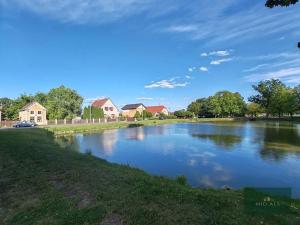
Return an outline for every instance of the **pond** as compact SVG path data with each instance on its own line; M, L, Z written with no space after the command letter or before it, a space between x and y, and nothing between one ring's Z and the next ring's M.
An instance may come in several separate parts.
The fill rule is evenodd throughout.
M94 134L80 134L68 137L60 137L57 141L63 145L72 145L72 148L83 153L89 152L95 156L114 163L127 164L132 167L139 168L151 174L165 176L173 178L179 175L185 175L190 185L197 187L208 187L221 188L226 185L234 188L253 187L291 187L293 196L300 197L300 123L276 122L228 122L226 123L211 123L177 124L109 130Z

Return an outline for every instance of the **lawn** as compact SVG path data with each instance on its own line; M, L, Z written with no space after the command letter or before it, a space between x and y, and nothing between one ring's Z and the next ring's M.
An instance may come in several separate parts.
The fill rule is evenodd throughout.
M218 224L222 225L261 224L300 224L300 214L297 210L282 214L275 214L265 215L244 213L243 191L225 190L195 189L176 181L161 177L151 176L142 171L125 166L110 163L87 154L79 154L68 147L62 148L56 143L52 133L44 129L10 129L0 131L0 224L37 225L46 225L50 224L61 225L68 224L77 225L118 225L122 224L151 225L202 225ZM296 207L300 208L300 202L294 202Z

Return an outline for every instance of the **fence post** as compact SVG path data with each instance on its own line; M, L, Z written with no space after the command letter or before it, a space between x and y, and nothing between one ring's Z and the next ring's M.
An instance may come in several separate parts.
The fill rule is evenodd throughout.
M101 118L99 118L99 125L101 122Z
M66 126L66 119L64 119L64 123Z
M58 123L58 120L56 118L55 120L55 125L59 124Z
M87 125L89 122L89 120L87 118L86 121Z
M95 120L94 122L94 118L92 120L94 125Z

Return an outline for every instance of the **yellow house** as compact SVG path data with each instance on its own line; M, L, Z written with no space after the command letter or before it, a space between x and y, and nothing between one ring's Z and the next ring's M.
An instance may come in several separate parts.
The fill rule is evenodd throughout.
M141 103L137 103L139 104L131 104L125 105L122 109L122 116L130 118L133 118L135 116L136 112L139 112L141 115L145 109L146 111L146 107Z
M34 122L39 125L47 125L47 120L46 115L47 109L37 102L31 102L23 107L19 113L19 120L22 121L29 121Z

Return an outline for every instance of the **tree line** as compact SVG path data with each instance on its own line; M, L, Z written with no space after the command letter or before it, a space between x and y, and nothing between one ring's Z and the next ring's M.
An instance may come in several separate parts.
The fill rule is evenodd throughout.
M294 87L290 87L286 85L278 79L260 81L257 85L253 85L256 94L248 98L248 104L244 99L239 92L221 91L216 93L212 96L205 98L200 98L190 103L186 110L175 111L174 114L165 118L182 118L205 117L239 117L247 115L255 117L263 113L268 117L271 115L281 117L285 115L291 116L300 111L300 85ZM19 111L27 104L34 101L38 102L47 108L47 115L48 119L72 119L78 116L81 116L83 99L76 91L61 85L60 87L51 89L48 93L39 92L34 95L29 95L23 94L16 99L0 98L0 106L2 106L2 120L17 120L19 116ZM92 118L96 119L100 118L104 118L104 113L102 109L85 107L83 110L83 118L86 119ZM135 116L137 119L146 118L150 118L154 115L146 111L142 114L137 112Z
M246 103L240 93L235 93L228 91L221 91L207 98L200 98L188 105L187 110L181 110L174 113L178 118L203 117L237 117L247 115L254 117L263 113L268 117L271 115L281 117L284 115L288 115L292 117L296 112L300 111L300 85L293 88L286 85L278 79L260 81L258 84L251 87L258 93L248 98L248 103Z
M2 108L2 120L17 120L19 117L19 111L27 104L34 101L38 102L47 108L47 118L51 120L52 119L71 119L77 116L81 115L81 108L83 101L83 97L79 95L76 91L71 89L64 86L59 86L61 87L51 89L48 93L39 92L34 95L23 94L16 99L4 98L0 98L0 105Z

